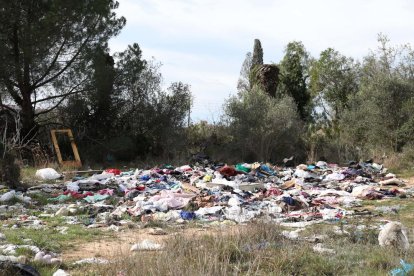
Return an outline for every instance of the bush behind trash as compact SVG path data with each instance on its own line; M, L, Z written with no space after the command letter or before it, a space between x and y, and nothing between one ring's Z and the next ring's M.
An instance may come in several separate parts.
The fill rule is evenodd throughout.
M19 180L20 176L20 168L15 162L15 156L10 152L5 152L4 146L1 142L0 145L0 179L1 183L3 183L12 188L17 188L20 184Z

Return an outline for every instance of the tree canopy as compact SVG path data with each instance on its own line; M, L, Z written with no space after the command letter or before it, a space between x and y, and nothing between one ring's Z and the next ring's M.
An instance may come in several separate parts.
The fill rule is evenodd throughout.
M12 1L1 0L0 8L0 52L2 53L0 63L0 76L1 106L15 112L14 104L21 110L21 117L24 133L34 132L37 126L36 119L39 115L47 113L54 109L69 96L86 91L89 75L84 73L89 63L95 58L93 53L97 48L104 47L110 38L118 34L126 22L125 18L117 16L114 11L118 6L118 2L110 0L98 0L84 1L80 0L68 1L61 0L29 1L22 0Z

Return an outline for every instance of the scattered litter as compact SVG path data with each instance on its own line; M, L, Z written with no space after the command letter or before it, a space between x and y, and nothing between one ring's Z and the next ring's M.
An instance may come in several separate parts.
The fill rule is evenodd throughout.
M401 206L399 205L395 205L391 206L379 206L375 207L375 209L373 210L383 213L398 213L401 208Z
M0 201L2 202L6 202L12 200L15 196L16 192L13 190L8 192L7 192L0 197Z
M332 249L325 248L322 243L319 243L314 246L313 247L313 251L318 252L316 253L320 253L335 254L336 252L336 251Z
M110 225L107 229L107 230L117 232L119 232L120 228L118 226L114 225Z
M131 251L154 251L163 249L163 247L162 245L146 239L138 243L133 245L130 250Z
M404 260L400 260L400 262L401 268L396 268L390 271L390 275L393 276L408 276L410 272L414 269L414 264L410 264L405 262Z
M55 272L54 272L53 276L70 276L70 274L61 269L59 269Z
M350 235L350 233L342 228L338 226L335 226L333 232L337 235L343 236L344 235Z
M0 214L11 212L17 215L7 220L7 228L12 229L31 228L38 229L50 227L46 219L56 216L67 225L77 224L86 228L100 228L117 232L129 227L157 225L156 223L176 224L201 223L213 226L227 226L241 223L261 221L270 222L295 229L281 232L286 239L317 243L312 249L319 253L334 254L335 250L327 248L319 242L326 240L326 235L303 236L301 232L310 225L326 222L333 224L333 232L339 235L350 235L349 232L338 226L351 217L372 217L374 212L389 213L396 213L401 209L399 205L363 210L352 207L361 206L362 200L375 200L414 196L414 189L405 187L403 182L394 175L388 174L383 166L378 164L361 162L345 167L320 161L315 164L301 164L296 167L280 167L262 163L240 163L234 166L201 162L201 165L186 165L175 167L168 165L145 169L131 169L124 171L114 168L105 170L88 177L76 176L62 185L43 184L29 188L26 193L5 188L0 190L0 202L6 203L0 206ZM394 246L404 250L408 250L408 240L403 226L398 223L386 225L378 236L380 246ZM60 259L55 254L43 252L35 246L5 244L0 246L3 257L18 258L10 255L15 255L18 248L26 248L34 252L36 261L44 263L59 263ZM164 246L152 240L144 240L131 246L131 251L152 250L162 250ZM50 202L43 207L42 213L35 216L27 215L32 199L35 204L42 199L34 196L41 194ZM48 180L59 178L60 174L50 168L37 171L37 176ZM77 261L75 264L90 263L109 263L106 259L90 258ZM167 235L163 228L150 228L147 233L151 235ZM54 227L53 229L64 235L69 231L67 226ZM253 250L264 248L269 245L265 242L249 247ZM5 236L0 233L0 240L4 240Z
M62 260L58 258L53 257L52 254L46 254L45 252L41 251L35 254L34 261L37 262L45 264L58 264L62 262Z
M405 227L399 222L389 222L384 226L380 232L378 237L379 245L384 247L385 246L391 246L403 251L407 251L409 248L409 243Z
M404 182L394 177L393 178L387 179L379 182L380 185L395 185L400 186L404 185Z
M228 165L204 163L198 166L184 165L175 168L169 165L143 170L138 169L134 170L122 171L116 168L111 168L89 177L75 177L64 186L57 187L43 184L29 189L30 192L41 191L50 194L48 199L55 207L53 214L64 217L72 216L85 212L97 214L108 212L107 218L97 217L83 224L91 228L107 226L109 230L118 231L118 223L107 223L114 220L119 221L123 216L137 217L141 222L158 221L181 223L194 220L212 223L216 221L231 220L237 223L243 223L262 218L285 226L302 228L315 223L340 220L353 215L370 215L345 209L361 205L361 199L377 199L397 197L402 195L413 196L414 192L408 193L398 186L387 185L382 188L381 183L399 182L395 175L385 173L386 169L381 165L373 163L354 163L348 167L344 167L320 161L315 164L301 164L294 168L284 168L261 163L240 163L233 167ZM8 191L0 196L0 201L9 200L18 194L14 191ZM37 171L53 173L56 178L59 174L50 167ZM64 204L68 201L76 201L76 204ZM73 223L79 223L76 218L72 218ZM117 205L110 205L118 201Z
M52 168L43 168L45 169L41 169L37 170L35 175L39 178L45 180L55 180L61 178L61 176L57 171Z
M69 228L66 226L60 226L56 227L56 230L59 231L60 234L66 235Z
M21 245L5 244L7 245L2 245L0 246L0 250L3 254L10 255L15 255L17 254L16 250L19 249L24 249L29 250L36 254L39 252L40 252L40 250L37 246L29 245Z
M10 256L0 255L0 262L8 261L18 263L25 263L27 262L27 258L24 256L17 256L19 257L14 256Z
M285 238L293 240L297 240L299 237L299 232L304 231L302 230L306 230L303 228L299 228L299 229L292 231L282 231L282 234Z
M108 264L109 262L108 260L100 258L87 258L79 260L75 262L74 261L74 265L91 264Z
M29 265L22 263L19 261L17 262L9 260L2 260L0 255L0 272L2 272L2 275L13 275L34 276L40 276L40 273L33 267Z
M167 235L167 232L161 228L151 228L148 233L148 234L153 235Z

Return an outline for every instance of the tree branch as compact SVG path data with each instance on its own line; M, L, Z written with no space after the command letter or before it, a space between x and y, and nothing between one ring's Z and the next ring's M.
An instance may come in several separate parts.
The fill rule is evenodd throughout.
M66 44L67 39L65 38L54 57L50 65L42 76L31 85L32 90L33 89L37 87L37 83L38 84L45 79L48 74L50 73L52 69L55 65L59 56L61 53L65 44Z
M0 107L3 108L4 108L14 113L17 113L17 111L9 106L4 104L1 102L0 103Z
M34 114L34 117L36 117L40 115L48 113L55 109L65 100L68 95L64 97L58 101L58 103L53 106L53 107L46 110L42 111L39 112Z
M92 32L85 40L81 45L75 54L67 63L61 70L54 75L44 81L42 81L33 86L33 89L40 87L52 81L58 77L63 73L67 70L66 69L70 67L79 55L85 46L92 36ZM95 28L99 21L98 19L97 21L94 25L93 28Z
M17 104L20 105L22 104L22 99L18 94L13 88L13 84L12 81L8 80L5 80L5 84L8 91L10 95Z
M34 102L33 103L33 104L37 104L37 103L46 101L58 98L65 97L75 94L80 93L86 91L86 89L83 89L75 91L73 90L80 85L78 85L74 87L74 89L71 89L71 91L64 94L58 95L56 95L48 97L38 100Z

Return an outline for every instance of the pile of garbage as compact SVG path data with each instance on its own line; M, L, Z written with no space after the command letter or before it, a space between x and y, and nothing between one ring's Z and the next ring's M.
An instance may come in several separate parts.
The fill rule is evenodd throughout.
M178 167L166 165L149 169L134 169L128 170L108 169L100 173L86 176L77 175L65 182L62 175L51 168L39 169L35 176L43 180L44 184L33 186L24 191L16 191L0 185L0 216L10 213L14 214L3 227L19 228L24 227L38 229L46 227L45 218L58 216L63 218L64 223L56 229L63 234L68 230L67 224L80 224L90 228L104 227L112 231L119 231L121 227L136 223L161 222L177 224L193 221L214 225L228 225L253 221L273 222L284 226L300 228L294 231L284 231L283 235L290 239L298 239L300 230L309 225L324 222L335 222L347 217L369 215L369 212L359 210L363 200L378 200L397 197L402 198L413 197L414 190L381 165L371 161L361 162L350 162L346 167L320 161L314 164L302 164L295 167L281 167L260 163L242 163L231 166L224 164L185 165ZM16 257L16 249L23 249L33 251L34 261L49 264L59 264L62 260L54 252L45 252L35 246L27 245L15 245L2 242L0 246L0 262L22 263L22 256ZM160 250L163 246L146 240L132 246L131 251L144 250ZM314 252L333 253L332 249L326 248L320 243L313 248ZM405 241L403 228L396 224L387 228L389 233L392 229L401 230L401 241ZM380 244L395 243L385 234L381 234ZM397 212L399 206L381 207L383 212ZM34 206L41 206L35 215L28 210ZM108 262L100 259L80 260L96 263ZM156 235L166 234L162 229L154 229ZM0 240L5 240L4 235L0 234ZM39 204L40 198L47 202ZM20 270L24 267L14 267Z
M222 222L227 220L242 223L258 219L299 226L330 220L336 220L356 214L351 208L361 205L361 200L411 196L413 191L404 188L404 182L397 178L381 165L371 162L351 162L346 168L320 161L315 164L306 165L302 164L294 168L280 167L257 163L242 163L231 166L223 164L196 166L187 165L176 167L169 165L144 170L140 169L125 171L117 169L108 169L99 174L88 177L77 176L63 186L47 184L30 188L24 197L40 192L49 192L49 209L58 208L54 215L70 216L91 208L97 216L93 220L93 224L102 224L107 225L108 221L120 221L127 216L132 217L140 217L142 221L150 221L181 222L191 220L206 222ZM72 204L63 204L70 200ZM55 178L57 173L50 173Z

